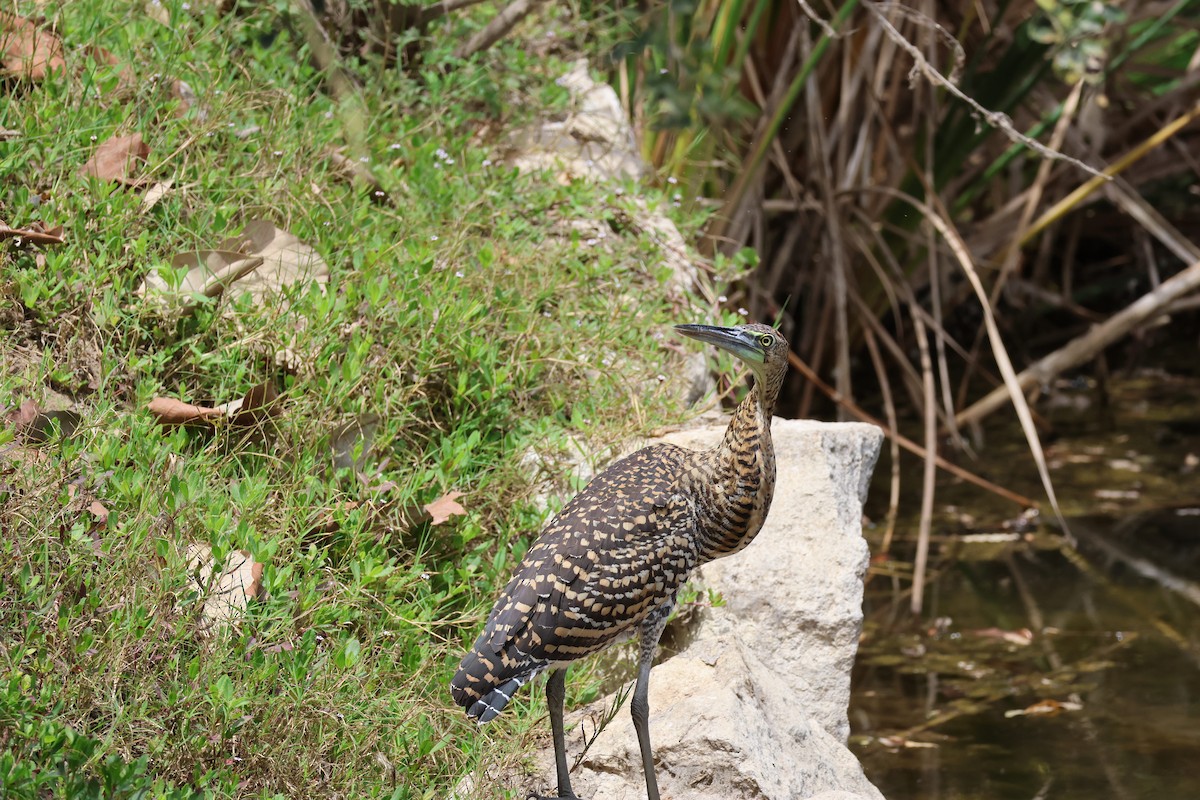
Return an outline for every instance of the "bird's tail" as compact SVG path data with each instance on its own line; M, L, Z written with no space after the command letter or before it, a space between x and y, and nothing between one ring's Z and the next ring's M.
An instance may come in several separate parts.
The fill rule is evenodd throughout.
M545 667L540 664L530 664L514 674L499 664L499 657L487 658L477 648L467 653L451 683L451 693L456 703L465 708L468 715L482 724L489 722L498 716L519 689L539 674Z

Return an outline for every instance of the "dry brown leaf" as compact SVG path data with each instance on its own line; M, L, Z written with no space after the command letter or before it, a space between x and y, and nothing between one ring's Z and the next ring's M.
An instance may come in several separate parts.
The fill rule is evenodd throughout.
M201 593L203 601L200 611L199 633L206 636L214 634L220 625L230 623L240 618L246 607L250 598L256 597L261 590L263 564L255 562L248 551L236 551L227 555L221 571L217 574L210 546L203 544L191 544L187 550L188 573L194 589Z
M143 214L147 213L163 199L169 192L172 188L174 184L174 180L165 180L167 181L157 182L148 190L143 198L139 211Z
M0 240L11 238L16 238L36 244L62 244L64 240L62 234L64 229L61 225L48 228L41 222L36 221L23 228L13 228L0 221Z
M225 416L224 412L214 408L190 404L173 398L157 397L149 403L148 410L158 418L158 423L162 425L178 425L191 424L210 421L216 418L221 418Z
M128 136L114 136L98 146L92 156L82 168L81 173L86 176L92 176L105 180L111 180L131 186L141 186L148 182L146 178L134 178L135 174L145 162L151 151L138 132Z
M336 150L329 150L326 155L335 169L335 174L352 183L356 183L367 189L372 202L378 204L387 203L390 199L388 194L372 171L362 162L348 157Z
M60 436L67 437L71 436L81 421L80 415L72 408L63 408L43 410L35 400L25 400L19 408L9 410L6 415L7 420L21 439L27 443L36 445L49 441L56 431Z
M162 25L167 27L171 26L170 14L164 3L159 0L148 0L144 5L147 16Z
M87 509L92 515L96 517L97 521L102 525L106 523L109 515L109 512L107 508L97 500L93 500L88 506Z
M41 410L37 402L32 400L24 400L18 408L11 409L5 414L8 421L15 429L19 430L31 425L41 412Z
M191 109L196 108L196 118L201 122L207 120L207 110L200 105L196 93L188 83L180 79L176 79L171 82L170 89L171 97L179 102L173 114L178 118L184 117Z
M327 441L332 455L333 468L338 469L349 468L357 472L363 472L370 457L375 434L381 421L381 416L373 413L367 413L357 416L353 419L336 427L330 434ZM355 450L359 452L356 460Z
M424 509L431 517L430 525L437 525L442 524L456 516L462 516L467 513L464 507L457 502L457 498L463 496L464 492L456 491L451 491L436 500L424 505Z
M65 70L62 41L48 30L42 30L29 20L7 12L0 12L0 75L11 75L35 81L41 81L52 72Z
M155 271L148 274L138 292L144 295L152 293L161 297L180 296L189 302L193 294L215 297L225 292L250 295L260 304L265 298L278 296L286 287L311 282L323 287L329 281L329 267L314 249L290 233L262 220L254 220L247 224L242 234L223 240L214 250L202 250L178 255L170 261L174 268L188 267L188 271L180 287L173 290Z
M91 44L86 47L86 51L99 66L118 67L119 84L124 87L132 86L136 80L135 76L129 66L121 66L122 62L110 51L96 44Z
M275 402L279 395L273 381L267 380L250 389L242 399L218 408L224 410L226 415L230 417L232 426L247 427L257 425L268 418L277 414L280 406Z
M156 416L159 424L168 426L205 424L212 425L221 420L228 420L231 425L238 427L246 427L259 424L265 419L278 413L278 393L273 381L268 380L250 389L245 396L237 400L211 407L187 403L173 398L157 397L149 403L148 410Z

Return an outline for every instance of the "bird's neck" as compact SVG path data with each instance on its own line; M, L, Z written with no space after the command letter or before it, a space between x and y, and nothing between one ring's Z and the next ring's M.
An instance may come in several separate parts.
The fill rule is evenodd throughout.
M749 544L761 529L772 499L775 482L775 461L770 427L776 394L770 386L758 383L735 411L720 445L710 453L710 468L707 492L709 502L703 504L698 542L700 546L700 561L708 561L739 551Z

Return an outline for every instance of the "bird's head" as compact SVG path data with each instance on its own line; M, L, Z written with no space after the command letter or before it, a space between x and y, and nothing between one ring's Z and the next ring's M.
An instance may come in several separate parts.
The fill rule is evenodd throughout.
M779 331L758 322L730 327L724 327L690 324L674 326L678 333L729 351L747 364L760 382L777 375L781 376L786 371L789 345Z

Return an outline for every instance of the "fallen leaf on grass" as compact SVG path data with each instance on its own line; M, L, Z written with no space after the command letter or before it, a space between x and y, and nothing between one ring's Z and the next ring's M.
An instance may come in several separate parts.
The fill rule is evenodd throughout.
M135 187L145 185L148 181L144 178L134 178L135 174L145 162L151 151L138 132L128 136L113 136L99 146L88 161L81 169L81 174L96 177L103 180L109 180Z
M444 523L455 516L462 516L467 513L464 507L457 502L457 498L463 496L463 491L451 491L439 498L423 506L424 510L431 516L430 524L436 526Z
M0 141L6 141L12 139L18 138L22 135L20 130L0 128Z
M7 12L0 12L0 75L11 75L35 81L41 81L52 72L65 70L62 41L48 30L43 30L29 20Z
M195 108L198 121L203 122L207 120L207 110L199 105L199 101L195 92L187 82L179 79L171 81L170 89L171 97L179 102L173 114L178 118L185 117L190 110Z
M218 574L210 546L202 544L191 544L187 550L188 572L193 588L198 591L204 600L200 609L199 632L205 636L212 636L219 626L237 620L246 609L249 599L258 595L261 590L263 564L255 562L248 551L236 551L228 555Z
M48 228L42 223L37 220L22 228L12 228L0 220L0 240L11 238L17 238L23 241L41 245L50 244L62 244L64 240L62 234L64 229L61 225Z
M216 407L225 413L231 420L231 424L237 427L247 427L259 424L277 413L279 408L275 401L278 399L278 392L273 381L267 380L251 388L242 399Z
M223 293L248 294L261 303L266 297L277 295L288 287L303 283L314 283L323 287L329 280L329 267L317 252L292 234L262 220L248 222L242 234L225 239L214 249L179 254L170 261L173 268L189 268L178 289L174 289L156 272L149 273L139 289L140 294L182 298L189 303L194 295L217 297Z
M192 425L215 425L218 421L227 420L235 427L248 427L256 425L277 412L278 393L272 381L268 380L252 388L241 399L211 407L192 404L173 398L156 397L148 405L148 410L156 417L159 424L167 426Z
M388 202L390 198L373 172L362 162L348 157L336 150L328 150L327 156L335 170L335 174L352 183L356 183L368 189L370 199L373 203L380 204Z
M85 49L97 65L111 67L120 67L117 72L120 86L129 88L135 84L136 78L129 66L122 66L121 60L114 54L105 48L95 44L90 44Z
M1052 699L1042 699L1024 709L1012 709L1005 712L1005 717L1010 718L1027 715L1036 716L1055 716L1066 711L1076 711L1082 709L1082 704L1069 701L1060 701Z
M166 27L171 27L170 13L164 4L159 0L147 0L144 6L147 17Z
M172 398L159 397L153 399L148 406L148 410L158 418L159 424L174 426L206 421L224 417L223 413L214 408L194 405Z
M328 442L335 469L351 468L356 472L363 472L370 457L375 434L381 421L381 416L373 413L366 413L336 427L329 435Z
M108 519L109 513L108 509L101 503L97 500L93 500L88 506L87 509L97 520L102 525L106 523Z
M57 425L59 436L71 437L82 418L76 411L69 409L59 409L43 410L34 400L25 400L18 408L10 410L5 416L16 434L29 444L43 444L51 439Z
M155 183L146 193L143 199L139 210L141 214L146 214L166 196L174 185L173 179Z

